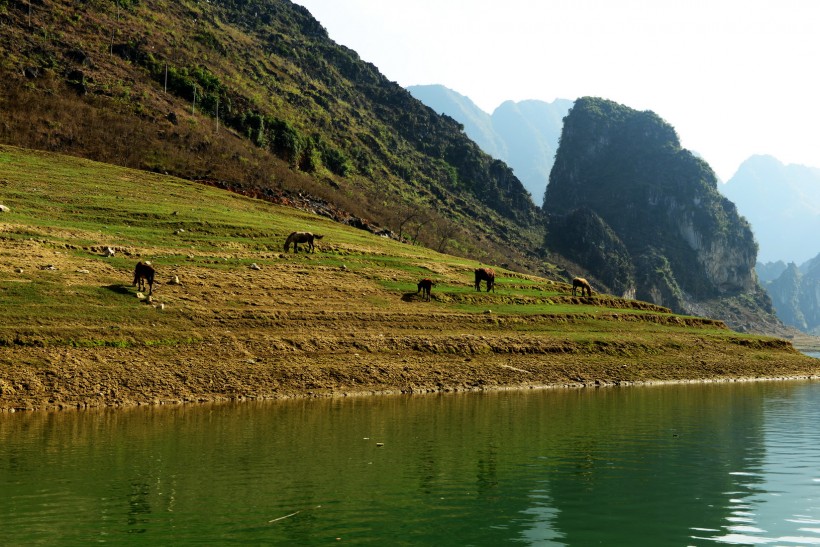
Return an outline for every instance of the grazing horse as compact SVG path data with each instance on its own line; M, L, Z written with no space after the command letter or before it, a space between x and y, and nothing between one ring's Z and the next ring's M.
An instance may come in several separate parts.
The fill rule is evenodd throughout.
M493 269L489 268L479 268L475 270L475 289L480 292L481 288L481 282L486 280L487 286L487 292L494 291L495 277L495 273Z
M423 299L426 301L430 301L431 297L431 288L437 284L429 278L424 278L418 282L418 288L417 295L419 292L423 292Z
M587 296L591 297L592 291L591 286L587 280L583 278L575 277L572 281L572 295L575 296L576 294L576 289L579 288L581 289L581 296L583 297L586 290Z
M322 239L323 235L314 234L310 232L292 232L287 238L284 247L285 252L287 252L292 242L294 249L294 253L299 252L298 243L307 243L308 247L308 252L314 252L314 240Z
M155 269L152 267L151 262L137 262L134 272L134 278L132 286L137 286L137 290L144 291L145 289L145 283L147 282L149 289L149 295L152 294L155 273Z

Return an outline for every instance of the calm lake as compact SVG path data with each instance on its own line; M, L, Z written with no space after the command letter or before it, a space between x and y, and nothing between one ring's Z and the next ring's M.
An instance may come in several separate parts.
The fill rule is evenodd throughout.
M476 394L357 398L75 412L0 414L0 545L86 545L92 543L162 545L206 544L323 545L339 543L385 545L704 545L725 544L820 545L820 381L781 381L588 389L558 389Z

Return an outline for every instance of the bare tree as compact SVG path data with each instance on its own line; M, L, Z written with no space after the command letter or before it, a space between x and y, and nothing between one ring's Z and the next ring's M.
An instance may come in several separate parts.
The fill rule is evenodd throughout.
M458 232L458 228L454 223L443 220L436 224L436 237L438 241L436 249L439 253L444 253L448 244Z

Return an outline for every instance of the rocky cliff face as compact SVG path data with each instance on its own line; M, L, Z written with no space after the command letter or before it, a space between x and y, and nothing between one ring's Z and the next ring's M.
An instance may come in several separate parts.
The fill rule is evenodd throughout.
M738 214L735 206L718 192L716 176L708 164L681 147L674 129L652 112L639 112L610 101L587 97L578 100L565 119L564 128L544 201L544 209L548 217L546 247L563 253L616 294L634 296L686 313L702 311L705 302L711 302L708 310L721 310L713 303L722 299L750 295L746 300L754 313L772 315L754 272L757 247L748 223ZM597 217L596 228L580 235L568 225L580 226L576 219L580 208ZM597 254L622 265L615 269L601 267L601 260L591 260L589 248L598 248ZM719 317L731 324L738 323L728 312Z

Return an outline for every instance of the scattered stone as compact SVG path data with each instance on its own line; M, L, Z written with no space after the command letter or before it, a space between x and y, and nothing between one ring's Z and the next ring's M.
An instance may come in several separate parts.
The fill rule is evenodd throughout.
M52 270L50 271L57 270L57 269L54 265L50 264L48 265L40 266L40 269L43 270Z
M85 269L78 269L77 268L76 273L85 274L89 274L90 272L89 270Z
M174 275L169 281L168 284L173 285L182 285L178 276Z
M112 247L106 247L104 253L106 257L112 257L114 256L116 252L115 251Z
M178 229L174 231L175 236L185 232L185 230L183 229Z
M258 265L256 263L252 263L249 267L250 269L255 270L261 270L262 268Z
M0 204L0 213L3 213L10 212L10 208L2 204Z
M18 268L20 267L14 269L15 273L20 274L24 273L24 272L23 268Z
M346 265L344 264L343 263L340 267L341 270L346 271L348 269Z
M136 294L136 298L140 299L138 300L143 300L145 299L145 295L141 292L137 292Z
M161 311L165 309L165 307L164 303L160 303L154 306L158 311Z

